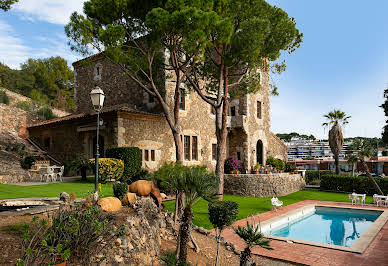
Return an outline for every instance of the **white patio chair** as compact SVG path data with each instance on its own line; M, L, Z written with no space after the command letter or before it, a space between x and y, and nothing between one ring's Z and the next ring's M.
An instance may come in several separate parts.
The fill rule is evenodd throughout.
M43 182L44 179L48 180L47 179L47 174L48 176L47 169L46 167L39 167L38 169L40 176L40 182Z
M350 202L351 200L352 205L355 205L357 202L357 197L353 194L348 194L349 198Z
M282 206L283 204L283 202L282 201L278 201L280 200L276 197L272 197L274 198L271 198L272 210L273 208L276 212L277 210L277 208Z
M362 194L362 196L358 196L357 199L358 202L363 206L365 204L366 194Z
M51 182L57 181L56 180L56 173L54 173L54 168L52 167L48 167L47 169L47 173L46 182L50 182L49 181L51 177Z
M60 171L56 173L56 177L60 180L59 181L63 182L63 176L64 170L64 166L61 166L59 170Z

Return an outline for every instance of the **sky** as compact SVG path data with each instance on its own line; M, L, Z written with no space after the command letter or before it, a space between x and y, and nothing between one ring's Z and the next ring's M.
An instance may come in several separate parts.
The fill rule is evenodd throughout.
M296 20L298 29L304 33L304 39L300 48L291 54L284 53L279 60L286 60L287 70L280 75L272 77L273 82L278 86L280 95L271 97L271 114L272 132L277 133L297 132L303 134L312 134L318 138L327 138L328 130L321 126L324 121L323 115L336 108L351 116L350 123L344 127L344 137L362 136L367 137L380 137L385 121L383 110L379 106L384 102L383 91L388 85L388 21L385 14L388 9L388 1L384 0L268 0L268 2L283 9ZM64 26L68 23L71 13L75 11L82 12L83 0L21 0L8 12L0 11L0 61L13 68L17 68L29 58L44 58L52 56L60 56L66 59L69 64L83 57L71 52L67 44L67 38L64 32Z

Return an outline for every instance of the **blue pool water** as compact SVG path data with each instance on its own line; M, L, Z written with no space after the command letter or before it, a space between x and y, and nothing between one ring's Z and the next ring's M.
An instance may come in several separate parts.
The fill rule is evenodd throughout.
M348 247L351 247L382 213L378 211L352 210L340 208L334 208L318 207L317 205L315 212L284 225L271 229L271 231L264 232L264 234L269 235L322 243Z

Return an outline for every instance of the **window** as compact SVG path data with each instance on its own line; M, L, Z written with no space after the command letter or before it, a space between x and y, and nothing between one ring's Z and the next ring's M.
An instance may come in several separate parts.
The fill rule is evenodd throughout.
M184 150L185 160L190 160L190 136L184 136L185 141L184 146Z
M155 102L155 98L151 95L149 93L148 98L148 102L150 103L154 103Z
M48 148L49 150L50 146L50 137L46 137L44 140L44 144L45 148Z
M210 111L213 116L214 114L215 116L216 112L215 108L211 105L210 106Z
M192 139L192 160L198 160L198 140L196 136L193 136Z
M149 161L149 151L148 150L144 150L144 159L145 161Z
M99 77L100 73L100 69L99 65L96 69L97 74Z
M241 152L237 152L237 160L240 161L241 161Z
M257 101L257 118L261 119L262 117L262 103L259 101Z
M185 110L185 91L184 89L180 89L180 108L181 110Z
M231 108L231 116L235 116L236 114L236 107L234 106L232 107Z
M155 161L155 150L151 150L151 161Z
M217 158L217 144L212 144L212 160L216 160Z

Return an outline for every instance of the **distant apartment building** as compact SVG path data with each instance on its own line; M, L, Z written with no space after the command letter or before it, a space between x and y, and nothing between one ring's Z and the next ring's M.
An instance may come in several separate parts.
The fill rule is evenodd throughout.
M328 141L318 140L293 139L289 142L285 143L288 148L288 161L294 161L298 159L314 158L315 159L322 158L320 159L329 158L333 158L333 154L331 151ZM351 142L345 142L339 156L341 160L344 159L351 146Z

